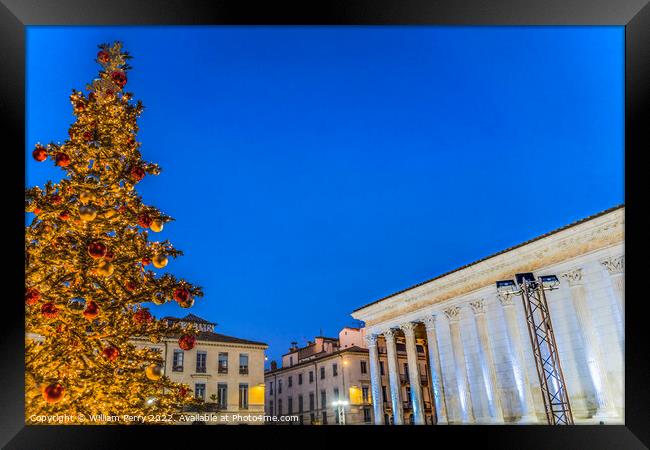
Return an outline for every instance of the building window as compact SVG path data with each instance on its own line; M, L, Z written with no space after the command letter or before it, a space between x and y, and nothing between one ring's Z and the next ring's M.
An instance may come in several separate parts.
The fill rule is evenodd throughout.
M183 366L184 354L183 350L175 349L173 355L173 366L172 370L175 372L182 372L183 370Z
M369 401L369 387L367 386L362 386L362 402L364 403L368 403Z
M406 382L409 382L409 379L408 364L406 363L403 364L404 369L404 373Z
M338 401L339 399L339 388L337 387L336 386L333 390L333 395L334 401Z
M287 401L287 412L289 415L293 414L293 398L291 397L289 397Z
M287 385L288 387L292 387L292 376L288 376L288 380Z
M313 371L309 371L309 383L313 383L314 381L314 373Z
M277 406L278 410L278 414L279 416L283 415L282 410L282 399L278 399L277 403L279 404Z
M278 394L281 394L282 392L282 379L279 379L278 382Z
M327 411L322 411L322 423L323 425L327 425L328 424L327 415Z
M332 372L333 376L337 376L338 374L338 366L335 362L332 366Z
M239 357L239 374L246 375L249 373L249 361L248 354L240 354Z
M386 386L382 385L382 398L384 403L387 402L387 393Z
M205 384L203 383L196 383L195 386L195 398L203 400L205 400Z
M321 367L320 370L320 378L323 379L325 378L325 367Z
M205 373L206 371L206 365L207 353L204 351L197 351L196 358L196 372L199 373Z
M248 384L246 383L240 383L239 386L239 408L242 409L248 409L249 405L248 404Z
M228 353L219 353L218 356L218 373L224 373L222 374L228 373Z
M315 413L311 412L313 413L310 413L310 421L312 425L315 423Z
M325 390L321 390L321 408L325 409L326 407L327 409L326 392Z
M218 383L217 388L217 400L218 408L223 409L227 409L227 384L223 383Z
M303 412L303 396L302 394L298 396L298 412L301 413Z
M309 395L309 410L312 411L315 409L315 404L314 399L315 401L314 392L310 392Z
M298 375L298 385L302 385L303 381L303 374L301 373L299 374Z
M367 362L365 361L360 361L360 366L361 374L367 374Z
M274 383L272 380L269 384L269 394L271 394L272 396L274 387Z
M293 356L290 356L289 359L289 365L292 366L293 364Z
M367 423L371 422L371 418L370 409L369 407L364 407L363 412L363 418L365 423Z
M272 416L274 415L274 404L272 400L270 400L269 403L269 415Z
M385 375L384 366L384 365L383 361L380 361L380 375Z

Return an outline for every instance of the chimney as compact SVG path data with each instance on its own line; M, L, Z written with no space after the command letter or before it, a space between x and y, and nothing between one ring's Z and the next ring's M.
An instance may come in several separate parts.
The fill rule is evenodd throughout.
M277 362L274 360L270 362L270 369L272 370L276 370L277 368Z
M297 350L298 346L297 348L297 342L293 341L295 342L291 342L291 346L289 350L289 351L293 351Z

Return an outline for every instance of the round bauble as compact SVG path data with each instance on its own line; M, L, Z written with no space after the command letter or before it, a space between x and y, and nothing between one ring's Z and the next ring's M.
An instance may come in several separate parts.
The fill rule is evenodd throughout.
M51 319L57 317L59 311L55 304L51 302L49 302L44 304L41 308L41 314L46 318Z
M40 146L38 146L33 150L32 154L33 158L37 161L40 162L44 161L47 157L47 152L45 148Z
M102 241L96 241L89 244L87 250L89 256L96 259L104 257L107 253L107 247Z
M79 211L80 217L83 221L91 221L95 219L97 215L97 209L95 206L88 204L90 205L82 205L79 207Z
M137 220L139 225L144 228L147 228L151 225L152 221L151 217L146 213L142 213L137 216Z
M93 301L89 301L86 306L85 310L83 311L83 315L86 319L91 320L95 319L99 314L99 307L97 303Z
M63 199L60 195L56 194L55 194L50 197L50 203L54 205L57 205L62 203L63 201Z
M120 354L119 350L115 347L110 346L104 349L103 348L102 355L103 357L110 361L116 361L118 358Z
M134 323L139 324L139 325L152 322L153 318L150 312L146 309L140 309L134 313L133 318Z
M83 313L86 308L86 301L85 299L80 297L76 297L69 300L67 304L67 309L72 312L76 314L80 314Z
M30 288L25 290L25 303L28 305L32 305L36 304L39 300L41 296L40 292L38 289L34 288Z
M63 399L65 391L64 387L58 383L51 383L43 386L41 391L43 397L46 402L51 403L56 403Z
M153 396L150 396L146 398L144 402L144 406L148 408L153 406L158 402L158 398Z
M185 334L180 337L178 341L179 347L183 350L188 351L194 348L196 340L195 336L187 334Z
M69 211L65 210L59 213L59 219L63 220L67 220L70 218L70 214Z
M123 87L127 82L127 78L124 72L118 71L114 71L111 73L111 77L114 83L121 87Z
M163 229L164 225L163 221L159 219L154 219L156 220L153 220L150 226L150 229L155 232L161 232Z
M143 168L139 167L133 167L130 172L130 175L132 179L136 182L140 181L144 178L146 173L145 172Z
M109 62L110 58L110 56L108 52L104 50L102 50L98 52L97 56L97 60L101 63L105 63Z
M145 257L141 259L142 266L146 266L150 264L151 262L151 258L147 257Z
M159 268L164 268L168 263L168 257L162 254L157 254L159 255L154 256L152 260L154 267Z
M145 369L145 373L147 378L153 381L157 381L163 376L164 372L162 365L153 363L155 364L150 365Z
M114 253L111 249L107 249L107 250L104 256L104 260L109 261L113 261L114 257L115 257Z
M111 262L107 261L101 261L96 268L97 273L102 276L106 277L110 277L113 274L114 270L114 266Z
M189 298L190 294L190 293L186 288L182 287L177 287L173 292L173 296L174 300L178 302L187 300Z
M79 101L74 104L74 111L75 113L79 113L83 112L85 108L85 104L83 102Z
M80 193L79 198L80 202L83 204L87 204L96 200L96 195L92 192L88 191L84 191Z
M109 208L102 213L103 217L108 219L114 216L118 212L113 208Z
M93 140L93 133L89 131L87 131L83 133L82 136L85 141L89 141Z
M194 298L190 296L186 300L180 301L178 301L178 305L183 308L191 308L194 304Z
M65 167L69 165L71 161L70 157L66 153L60 152L58 152L55 157L55 163L56 165L61 167Z
M158 306L164 304L166 301L164 294L160 292L156 292L152 297L152 302Z

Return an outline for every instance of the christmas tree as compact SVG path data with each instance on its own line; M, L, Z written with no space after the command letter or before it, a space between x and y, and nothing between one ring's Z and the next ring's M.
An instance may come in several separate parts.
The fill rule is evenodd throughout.
M148 231L158 232L172 219L154 207L146 205L133 187L147 175L159 175L159 165L143 161L136 138L138 118L143 110L142 102L133 102L131 93L125 91L130 56L117 41L114 45L102 44L96 58L101 67L99 75L87 88L88 94L73 90L70 98L76 119L69 129L69 139L62 144L36 145L32 156L39 162L50 160L65 172L59 183L47 182L43 189L35 187L26 190L26 211L35 215L25 234L26 282L26 415L84 415L86 423L90 416L173 414L194 401L187 387L170 381L164 374L163 357L155 348L133 345L134 337L144 338L155 344L166 336L179 336L179 346L186 350L193 348L196 330L156 320L143 304L150 302L159 305L173 299L183 308L192 307L194 297L203 295L201 289L166 273L157 273L150 268L163 269L168 263L168 258L183 255L168 242L149 241Z

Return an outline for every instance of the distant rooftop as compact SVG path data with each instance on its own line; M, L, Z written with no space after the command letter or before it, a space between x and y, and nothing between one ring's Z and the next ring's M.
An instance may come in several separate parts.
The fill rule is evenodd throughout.
M189 314L182 318L178 318L170 316L163 317L161 320L172 322L186 322L198 324L199 332L197 336L197 341L203 341L253 345L268 346L266 343L239 338L218 333L215 333L213 330L216 323L211 322L204 319L193 314Z

